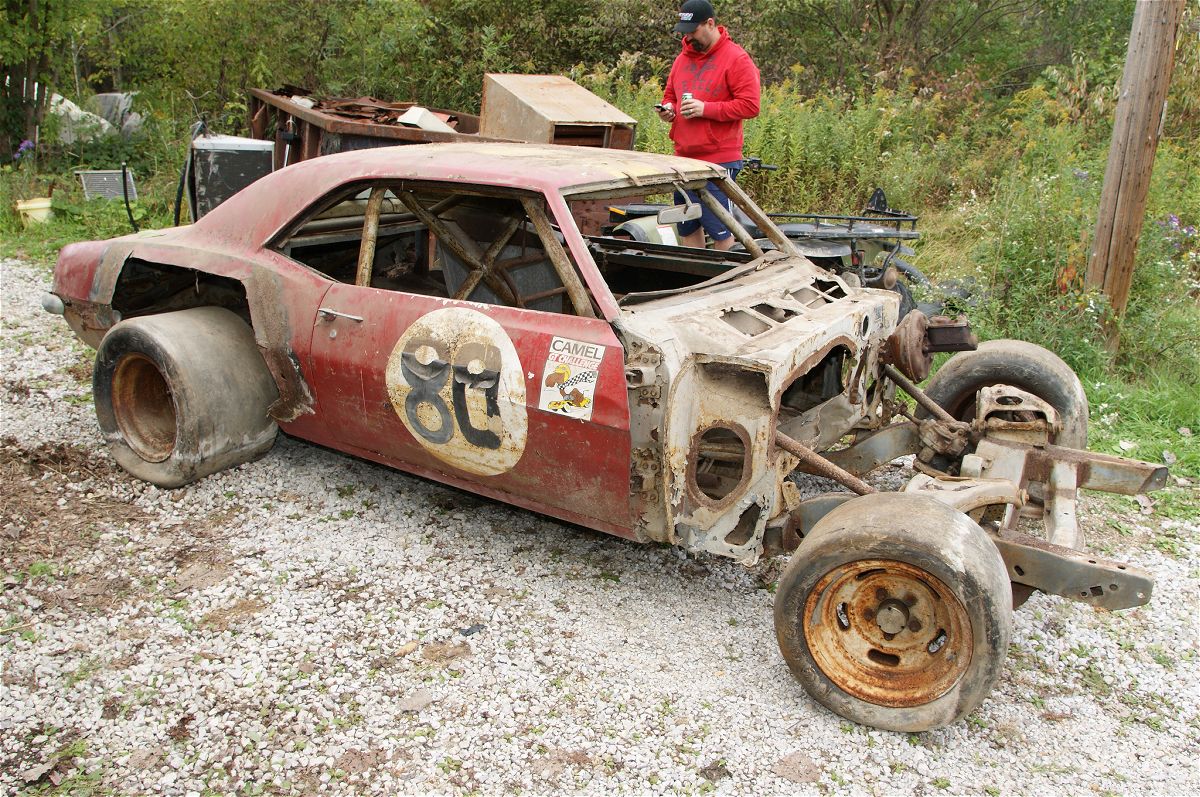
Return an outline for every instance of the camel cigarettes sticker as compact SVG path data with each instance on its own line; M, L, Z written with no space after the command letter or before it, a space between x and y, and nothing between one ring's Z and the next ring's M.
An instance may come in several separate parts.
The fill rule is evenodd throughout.
M605 349L602 345L554 337L551 342L543 375L539 408L583 420L591 420L594 394Z

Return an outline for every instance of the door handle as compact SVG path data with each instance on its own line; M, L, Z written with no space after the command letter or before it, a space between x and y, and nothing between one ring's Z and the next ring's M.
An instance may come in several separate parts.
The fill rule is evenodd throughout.
M361 323L364 320L363 317L353 315L337 311L329 308L322 307L318 309L318 313L328 320L331 320L336 317L344 318L350 320Z

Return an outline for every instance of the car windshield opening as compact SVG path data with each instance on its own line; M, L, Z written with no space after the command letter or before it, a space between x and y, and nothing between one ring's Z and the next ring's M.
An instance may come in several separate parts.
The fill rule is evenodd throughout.
M571 212L608 287L621 305L649 299L657 295L700 288L755 260L763 251L777 248L750 218L762 213L755 208L744 208L737 197L728 196L728 204L720 204L736 240L731 250L720 250L706 233L704 248L684 245L685 237L700 225L699 212L715 202L702 180L634 185L621 190L610 189L602 196L569 196Z

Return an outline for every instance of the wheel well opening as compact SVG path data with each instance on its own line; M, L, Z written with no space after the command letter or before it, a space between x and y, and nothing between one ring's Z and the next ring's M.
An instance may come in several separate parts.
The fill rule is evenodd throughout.
M819 362L806 372L795 377L783 392L781 402L781 410L790 417L806 412L843 392L848 385L854 360L850 351L846 346L838 345L829 351Z
M159 264L131 258L124 265L113 292L112 307L124 318L129 318L205 306L223 307L239 315L247 324L252 324L245 287L236 279L205 273L197 270Z

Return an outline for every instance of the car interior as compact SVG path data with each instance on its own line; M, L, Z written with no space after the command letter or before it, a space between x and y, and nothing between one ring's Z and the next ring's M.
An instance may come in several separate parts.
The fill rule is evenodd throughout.
M532 195L474 190L456 186L451 190L399 184L358 187L333 198L300 223L278 247L283 254L337 281L378 288L568 314L575 312L559 273L529 213ZM555 240L562 262L574 270L569 253Z
M575 262L558 229L546 215L541 198L531 193L462 186L397 183L353 186L321 203L282 237L276 247L282 254L342 283L563 314L578 314L562 276L581 282ZM605 209L645 200L647 189L631 188L628 196L608 196L602 202L577 200L569 203L598 268L618 301L627 294L680 289L701 283L753 258L746 252L722 252L638 241L616 230L617 224L596 221L596 204Z

